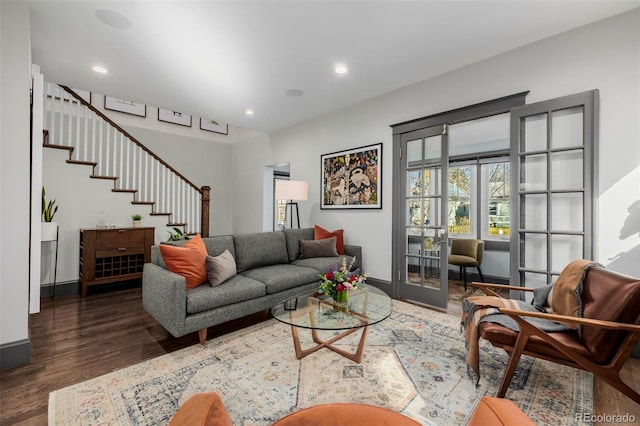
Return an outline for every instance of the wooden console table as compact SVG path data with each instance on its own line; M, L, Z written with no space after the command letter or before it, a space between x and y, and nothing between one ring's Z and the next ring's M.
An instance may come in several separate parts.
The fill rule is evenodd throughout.
M80 229L80 278L82 290L82 297L86 297L88 286L140 278L142 277L144 263L150 262L151 254L151 247L154 243L154 227L142 227L138 228L114 228Z

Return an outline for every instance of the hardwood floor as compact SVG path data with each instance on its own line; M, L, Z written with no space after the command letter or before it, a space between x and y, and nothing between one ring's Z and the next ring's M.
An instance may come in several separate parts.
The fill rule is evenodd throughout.
M52 391L198 343L197 332L177 339L168 334L142 307L140 286L120 285L91 288L88 298L82 299L76 295L57 296L55 300L43 299L41 313L30 316L31 363L26 366L0 371L0 425L47 425L48 394ZM596 381L594 397L594 414L630 414L640 421L640 406L612 389L607 384ZM258 314L209 329L209 339L270 318L268 310ZM640 389L640 359L632 359L625 365L623 376L634 389Z
M74 295L56 296L55 301L43 298L41 313L30 316L31 363L26 366L0 371L0 425L47 425L48 394L52 391L95 377L198 343L197 332L180 338L174 338L150 316L144 311L141 301L141 289L138 283L135 287L123 285L91 288L86 299ZM209 328L208 338L227 333L270 318L269 313L265 311L218 327Z

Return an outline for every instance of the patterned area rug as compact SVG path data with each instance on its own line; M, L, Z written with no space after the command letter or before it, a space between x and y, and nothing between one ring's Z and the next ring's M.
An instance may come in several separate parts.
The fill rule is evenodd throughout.
M477 388L467 374L463 336L460 332L458 318L394 300L394 310L390 318L370 328L362 364L354 363L329 350L323 349L301 360L296 360L289 327L273 319L209 341L206 346L196 345L53 392L49 399L49 424L64 425L166 425L177 409L194 393L215 391L219 393L236 425L267 425L287 414L302 408L329 402L350 402L377 405L400 412L426 425L464 425L482 396L495 394L508 359L505 353L482 341L480 358L482 378ZM523 356L506 396L512 400L539 425L574 425L575 413L592 412L592 377L589 373ZM353 352L360 335L356 333L342 341L342 347ZM301 329L300 335L304 348L312 345L310 334Z

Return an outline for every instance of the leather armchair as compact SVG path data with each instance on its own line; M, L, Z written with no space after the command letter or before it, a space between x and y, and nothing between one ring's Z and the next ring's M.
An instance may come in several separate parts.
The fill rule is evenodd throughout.
M497 397L504 397L520 358L524 354L588 371L599 377L640 405L640 394L621 380L620 370L640 339L640 279L628 276L603 268L593 268L588 270L584 279L581 297L583 310L583 317L577 317L551 314L539 312L528 312L511 309L499 309L502 313L514 319L518 324L521 332L517 332L496 323L488 322L480 323L478 331L480 336L495 346L503 349L511 355L498 392ZM575 330L551 333L544 332L524 319L528 316L581 325L581 333ZM528 291L534 291L529 288L491 284L472 283L489 295L496 296L495 289L506 289Z

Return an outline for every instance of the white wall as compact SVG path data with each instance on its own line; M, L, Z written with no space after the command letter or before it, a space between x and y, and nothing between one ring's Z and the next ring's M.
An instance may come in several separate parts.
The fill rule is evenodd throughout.
M27 3L2 1L0 5L0 124L0 346L10 343L28 341L29 242L30 200L30 101L29 95L31 60L29 7Z
M638 210L630 207L640 201L640 153L638 117L640 113L640 45L639 41L640 9L534 43L393 92L354 106L269 135L269 148L259 146L260 151L271 153L268 159L258 155L245 158L243 173L252 174L258 179L264 166L276 162L290 161L292 179L309 181L310 200L300 204L302 226L320 224L330 229L344 228L346 243L362 245L365 268L372 277L391 281L391 157L392 139L389 125L527 90L531 91L526 101L530 103L594 89L600 89L601 107L600 111L599 208L597 260L619 271L640 277ZM382 196L383 209L372 211L320 211L320 155L331 152L383 141ZM256 201L247 197L236 200L234 211L242 210L245 214L234 219L234 229L258 230L260 212ZM251 152L252 140L234 146L234 154ZM625 238L621 234L626 222L630 222L636 232ZM236 181L236 193L242 189L237 185L247 183Z
M79 276L79 230L83 228L95 228L99 213L103 212L109 224L126 227L131 225L131 215L136 212L143 215L142 225L155 227L155 243L168 239L167 216L150 216L151 206L131 204L133 194L112 192L113 180L90 179L92 167L83 165L71 165L66 163L67 151L46 148L44 152L43 169L43 180L47 193L47 198L56 198L59 208L55 220L60 224L57 282L77 281ZM142 128L122 125L124 129L130 133L198 186L211 185L210 220L210 235L230 234L232 227L231 197L229 178L231 174L231 148L229 144L183 136ZM54 255L55 244L43 245L41 283L46 284L53 283Z
M232 211L231 207L232 199L230 180L232 151L229 144L191 137L182 137L158 131L128 126L122 127L148 147L197 186L201 187L207 185L211 187L210 216L210 235L221 235L231 233L232 225Z
M269 226L266 230L263 218L264 206L269 204L264 202L264 193L265 179L264 166L273 164L271 149L268 136L263 134L243 142L234 144L232 148L232 170L231 183L233 187L233 233L237 234L272 230ZM296 179L293 173L290 178Z

